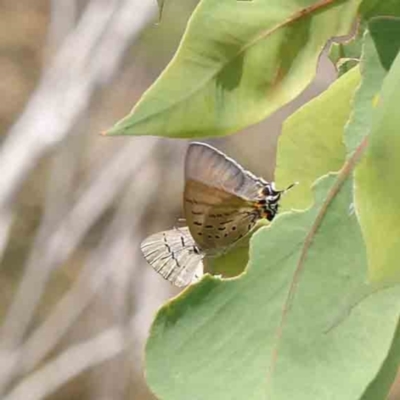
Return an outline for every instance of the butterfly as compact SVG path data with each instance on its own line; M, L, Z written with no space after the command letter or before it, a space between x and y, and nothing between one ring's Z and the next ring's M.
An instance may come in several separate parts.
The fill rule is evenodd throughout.
M259 219L266 218L269 222L273 220L278 211L281 195L290 189L293 185L282 191L276 190L273 182L268 182L261 178L257 177L242 167L235 161L211 146L203 143L194 142L189 145L185 160L185 184L183 200L185 217L187 226L157 233L150 236L143 241L141 245L142 253L149 264L166 279L177 286L185 286L199 279L203 272L203 257L208 256L214 256L225 252L252 230Z

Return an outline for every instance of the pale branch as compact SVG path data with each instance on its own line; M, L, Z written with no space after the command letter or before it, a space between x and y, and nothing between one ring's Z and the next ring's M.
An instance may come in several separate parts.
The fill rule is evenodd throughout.
M9 215L9 208L15 195L28 174L41 158L45 154L68 135L78 119L86 109L96 88L107 83L117 70L129 45L157 11L154 3L137 0L92 0L88 4L75 29L68 35L49 68L45 70L39 85L21 116L10 130L0 149L0 169L2 173L2 184L0 188L0 246L0 257L6 244L10 225L12 220Z
M27 377L6 395L1 399L6 400L38 400L43 399L64 384L78 375L87 370L120 354L125 348L124 336L118 326L108 329L97 336L87 341L72 346L56 357L45 364Z
M90 257L74 285L70 290L58 303L46 319L31 335L21 349L21 368L25 374L36 367L53 349L89 304L95 295L104 285L108 278L116 273L116 264L118 270L125 269L132 270L134 260L138 260L139 243L140 239L137 235L145 206L152 189L148 190L145 186L154 179L154 172L147 170L147 172L138 178L131 186L132 188L126 197L98 247ZM129 253L132 257L124 256ZM135 210L131 210L134 203ZM134 254L128 250L133 250Z
M84 236L95 222L112 203L136 171L140 171L149 155L156 145L157 139L152 140L140 138L134 140L118 152L98 174L71 209L54 232L49 236L47 241L40 243L34 247L26 265L22 281L14 298L3 325L0 346L0 392L12 375L10 371L14 370L14 362L7 359L14 358L21 341L25 334L43 293L51 271L66 261L79 244ZM105 260L98 260L99 263Z

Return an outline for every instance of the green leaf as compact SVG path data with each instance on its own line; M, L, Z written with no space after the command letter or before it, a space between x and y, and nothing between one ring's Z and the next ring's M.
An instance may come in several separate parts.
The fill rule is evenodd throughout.
M399 106L400 102L400 55L397 56L384 82L378 105L373 114L371 131L368 148L365 156L356 171L355 178L355 197L357 212L367 247L370 280L375 281L389 281L400 276L400 265L398 261L400 256L400 215L399 211L400 197L400 136L399 132L400 122ZM394 39L388 35L388 40Z
M154 76L154 74L160 73L165 66L171 59L176 51L190 17L198 3L198 0L163 0L162 15L159 7L158 21L154 24L148 24L139 37L131 49L132 54L139 55L142 64L145 65L149 76Z
M383 15L390 16L400 16L400 0L363 0L361 4L360 11L360 15L364 20L368 20L374 17Z
M247 271L239 278L223 281L207 276L199 283L189 288L160 310L153 325L147 345L147 379L154 393L164 400L210 399L227 400L285 400L289 399L348 400L359 399L379 371L391 346L399 315L399 287L371 294L355 305L347 317L333 327L337 312L348 306L350 298L365 285L366 263L363 242L355 215L349 211L352 200L352 183L349 178L355 159L351 159L341 173L320 180L316 189L314 206L306 212L285 214L278 217L270 227L260 229L251 240L250 264Z
M282 202L283 208L289 208L304 209L311 205L313 197L310 187L316 179L330 172L337 171L341 168L345 160L345 148L343 142L343 131L350 115L353 96L360 80L359 69L355 68L336 81L322 94L305 105L284 122L282 133L279 140L275 178L279 187L284 187L293 182L300 182L297 186L286 194Z
M391 24L391 17L400 16L400 0L364 0L361 5L359 15L360 17L358 21L357 32L355 36L349 40L332 43L329 53L329 57L335 65L340 76L356 65L361 56L361 52L362 38L365 31L368 27L374 37L374 25L377 19L381 19L388 30L392 30L394 25L396 30L392 32L393 38L398 37L400 32L398 32L396 24ZM392 47L396 41L386 41L384 35L381 48L387 47ZM395 50L392 62L397 52ZM381 27L379 27L378 34L381 32ZM380 38L374 38L375 41ZM379 18L375 17L386 16Z
M400 49L400 18L391 18L383 17L373 19L369 24L369 31L375 43L381 63L385 70L389 70Z
M354 101L353 112L345 130L345 141L347 149L349 153L353 152L359 145L364 138L370 133L373 111L378 101L383 82L386 75L386 70L383 66L390 67L400 45L400 37L398 34L400 27L400 19L396 19L390 18L390 23L387 24L388 18L374 18L369 24L372 34L367 30L364 35L361 62L360 68L361 72L361 83L354 97ZM391 39L384 42L384 36Z
M362 44L361 42L361 38L355 38L348 42L337 42L339 43L334 42L330 47L328 56L332 62L336 65L342 61L340 60L351 60L355 59L359 60L361 53L361 48Z
M395 379L399 368L400 362L400 321L398 327L396 331L394 336L392 345L384 363L376 378L374 380L369 386L363 396L361 400L369 400L386 399L393 383Z
M202 0L189 21L186 32L177 53L169 65L150 89L146 92L130 114L106 133L111 134L158 135L171 137L216 136L231 133L261 120L294 98L308 85L315 75L317 61L324 46L330 37L345 34L350 31L360 0L305 0L300 2L295 0L261 0L248 2L227 0Z
M238 276L243 272L245 268L248 263L249 255L249 240L253 233L252 233L239 242L233 249L230 249L228 253L222 255L215 258L206 258L204 262L205 266L205 271L213 275L220 275L225 278L230 277Z
M359 63L361 55L362 43L362 36L363 28L359 24L357 32L351 40L338 42L333 42L330 47L328 55L330 59L334 64L339 76L341 76L347 72Z
M374 44L368 32L364 34L363 49L360 66L361 74L361 83L355 94L353 104L353 111L350 119L346 127L345 132L344 141L346 145L347 151L350 155L357 148L365 137L370 133L373 111L377 101L386 72L381 64Z
M205 271L213 275L220 275L225 278L228 277L234 277L239 275L244 271L249 259L249 243L254 233L263 226L267 226L271 223L265 219L261 219L251 233L238 242L235 246L226 253L217 257L209 257L204 260Z

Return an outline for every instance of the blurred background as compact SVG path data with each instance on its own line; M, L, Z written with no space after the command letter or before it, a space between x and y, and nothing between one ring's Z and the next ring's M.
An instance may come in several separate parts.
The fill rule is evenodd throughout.
M0 166L0 398L9 400L27 399L155 399L145 384L143 362L144 346L154 314L164 301L179 293L145 264L139 249L140 242L148 234L171 228L182 214L183 158L188 142L150 137L103 137L98 134L126 115L171 59L197 0L167 0L160 24L156 0L0 0L0 117L1 131ZM321 57L316 80L299 98L262 123L227 138L209 141L258 175L273 180L276 144L283 120L299 106L325 89L336 76L335 70L326 57Z

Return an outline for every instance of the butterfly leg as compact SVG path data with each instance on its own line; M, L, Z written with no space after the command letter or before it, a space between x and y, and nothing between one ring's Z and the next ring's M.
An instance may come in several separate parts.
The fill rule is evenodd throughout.
M186 219L184 218L178 218L175 224L174 229L178 230L179 231L181 230L179 229L187 226L187 224Z
M195 272L191 283L195 283L199 281L200 281L204 274L204 268L202 263L201 262L198 268L197 268Z

